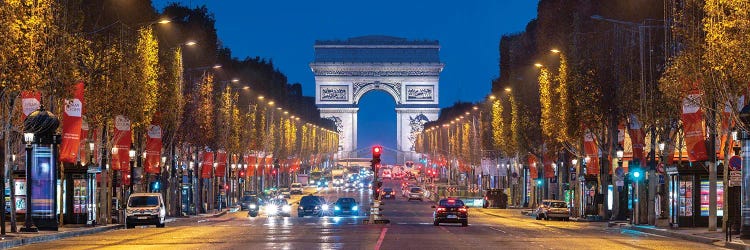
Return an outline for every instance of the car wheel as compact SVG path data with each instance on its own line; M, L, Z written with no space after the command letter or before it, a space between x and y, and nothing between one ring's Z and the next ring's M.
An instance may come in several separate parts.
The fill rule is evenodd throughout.
M439 226L439 223L436 219L433 223L434 226Z
M468 225L468 221L464 221L464 223L463 221L461 226L463 227L467 227Z
M160 228L164 228L165 227L165 223L159 223L155 225L157 226L155 227Z

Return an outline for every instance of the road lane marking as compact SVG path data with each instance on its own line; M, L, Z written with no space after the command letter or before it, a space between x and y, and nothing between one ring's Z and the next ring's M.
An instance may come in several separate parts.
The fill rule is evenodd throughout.
M495 231L501 232L502 233L506 233L506 234L508 233L498 228L492 227L488 227L491 229Z
M385 236L388 229L389 228L385 227L383 228L382 229L379 238L376 244L374 249L376 250L380 250L381 246Z

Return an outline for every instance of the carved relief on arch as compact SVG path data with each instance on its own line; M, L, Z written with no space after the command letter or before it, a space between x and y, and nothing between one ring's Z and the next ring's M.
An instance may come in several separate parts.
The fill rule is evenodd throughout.
M355 103L358 103L360 98L366 93L371 90L379 89L385 91L391 95L394 99L397 104L402 103L401 96L401 87L402 83L398 82L390 83L385 83L377 81L372 82L353 82L353 99Z

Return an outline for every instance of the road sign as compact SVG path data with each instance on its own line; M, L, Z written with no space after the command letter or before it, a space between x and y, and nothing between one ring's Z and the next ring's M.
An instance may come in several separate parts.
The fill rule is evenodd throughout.
M729 161L729 164L730 170L734 170L737 171L741 170L741 157L739 156L732 156Z
M741 171L740 171L733 170L729 172L729 186L732 187L737 186L741 186L742 182L742 175Z
M624 186L624 181L622 180L617 180L616 182L616 186L620 187Z
M659 177L659 184L663 184L665 183L665 179L663 174L658 175Z

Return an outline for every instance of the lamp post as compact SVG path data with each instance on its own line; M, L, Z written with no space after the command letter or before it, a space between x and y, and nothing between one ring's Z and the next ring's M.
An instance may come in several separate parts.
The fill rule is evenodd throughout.
M26 143L25 151L26 149L26 162L25 166L26 172L26 210L24 227L19 231L24 232L38 232L38 228L35 227L32 220L33 209L31 205L32 195L31 189L32 173L32 145L35 136L34 133L24 133L24 140Z
M608 209L612 210L612 217L618 218L626 209L620 209L620 187L620 183L625 188L624 179L624 173L617 171L624 171L622 167L622 159L624 156L624 151L622 145L618 144L616 152L617 163L617 167L613 169L615 169L613 178L614 182L609 184L614 184L613 187L612 194L607 193L608 203ZM609 187L604 187L608 193L609 191ZM617 177L616 180L614 177Z
M129 151L129 156L130 162L129 166L130 170L130 174L128 176L128 180L130 181L129 190L130 194L132 195L134 191L134 179L135 181L134 175L135 177L134 168L135 154L136 154L135 150L131 144L131 148Z

